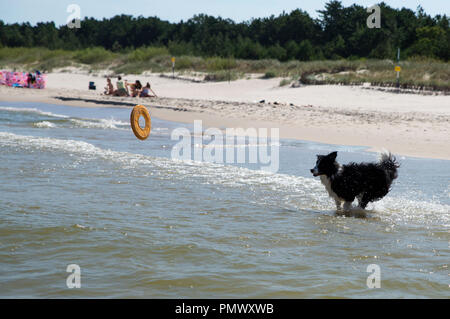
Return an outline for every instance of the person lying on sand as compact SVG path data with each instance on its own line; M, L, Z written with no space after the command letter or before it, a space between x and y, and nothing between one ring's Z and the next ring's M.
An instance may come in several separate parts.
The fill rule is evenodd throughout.
M145 87L144 87L140 93L139 97L156 97L155 93L154 95L150 95L151 87L149 82L148 81Z
M114 93L114 88L113 86L110 78L107 78L107 86L105 88L104 94L107 95L113 95Z
M116 84L117 88L113 95L116 96L129 96L128 90L126 88L126 82L125 80L125 85L122 81L121 76L118 76L118 80Z

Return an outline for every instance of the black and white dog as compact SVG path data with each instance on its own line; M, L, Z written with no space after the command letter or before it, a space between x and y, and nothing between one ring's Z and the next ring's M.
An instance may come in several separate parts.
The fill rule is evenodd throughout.
M390 153L382 153L379 163L356 163L352 162L346 165L341 165L336 162L337 152L333 152L325 156L323 155L317 155L317 160L316 165L310 172L315 176L320 176L320 178L330 196L334 199L338 210L341 208L341 203L344 202L344 210L349 211L352 203L356 197L359 203L359 207L364 209L368 203L381 199L389 192L392 182L398 175L397 170L400 166L393 155Z

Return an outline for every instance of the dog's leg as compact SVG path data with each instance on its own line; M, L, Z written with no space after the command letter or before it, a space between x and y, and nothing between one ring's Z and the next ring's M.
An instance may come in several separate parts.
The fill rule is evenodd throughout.
M336 209L339 210L341 209L341 201L337 199L335 199Z
M365 209L368 204L368 202L366 201L360 201L358 205L361 209Z
M345 212L346 210L346 212L350 211L350 210L352 206L352 202L346 201L345 200L343 207Z
M358 207L362 209L365 209L369 202L369 201L366 195L361 195L363 196L358 197Z

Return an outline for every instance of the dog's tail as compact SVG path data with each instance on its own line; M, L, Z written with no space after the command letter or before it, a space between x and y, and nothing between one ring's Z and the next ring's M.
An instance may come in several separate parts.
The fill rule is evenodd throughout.
M379 165L384 169L385 169L389 176L391 180L397 179L398 175L397 170L400 166L395 157L390 152L386 151L380 154L380 156Z

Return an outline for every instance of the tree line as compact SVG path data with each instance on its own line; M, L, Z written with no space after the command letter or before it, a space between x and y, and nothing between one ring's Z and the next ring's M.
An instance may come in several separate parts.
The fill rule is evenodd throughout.
M398 9L392 8L384 3L379 4L381 11L381 28L368 28L366 21L370 14L365 7L356 4L346 7L339 1L334 0L327 3L323 10L319 10L319 18L313 18L305 11L298 9L288 13L237 23L230 19L199 14L186 21L171 23L155 17L135 17L128 15L118 15L112 18L99 20L87 18L81 21L81 28L70 28L65 25L57 28L53 22L39 23L35 26L25 23L6 24L0 20L0 47L41 47L70 50L97 47L101 47L116 52L124 51L146 46L165 46L174 55L186 55L231 57L243 59L277 59L281 61L296 60L308 61L313 60L347 58L351 59L364 58L394 59L399 46L402 50L402 57L413 56L423 56L448 61L450 48L449 18L445 15L430 16L420 7L415 11L406 8Z

